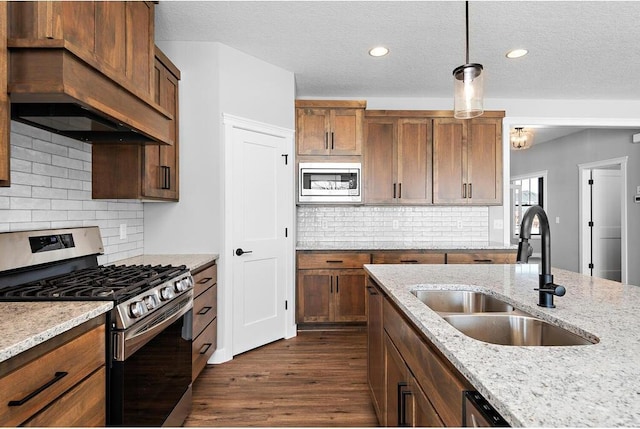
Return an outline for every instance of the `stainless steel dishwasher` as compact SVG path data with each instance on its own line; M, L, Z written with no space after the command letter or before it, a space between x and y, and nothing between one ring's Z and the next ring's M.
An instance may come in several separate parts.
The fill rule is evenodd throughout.
M463 397L463 415L462 417L463 427L508 427L509 425L502 417L488 402L483 396L476 391L465 391Z

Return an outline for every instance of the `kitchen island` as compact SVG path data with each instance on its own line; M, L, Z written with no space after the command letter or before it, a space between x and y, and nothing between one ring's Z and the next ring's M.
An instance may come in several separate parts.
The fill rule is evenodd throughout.
M364 266L367 273L421 334L431 342L441 353L493 406L512 426L581 427L640 426L640 368L638 361L640 354L640 341L637 334L640 330L640 288L557 269L552 270L555 282L566 287L566 296L555 299L556 309L538 307L538 265L370 265ZM461 333L423 303L410 292L416 289L458 289L481 291L500 298L517 308L597 342L589 345L544 347L495 345L473 339Z

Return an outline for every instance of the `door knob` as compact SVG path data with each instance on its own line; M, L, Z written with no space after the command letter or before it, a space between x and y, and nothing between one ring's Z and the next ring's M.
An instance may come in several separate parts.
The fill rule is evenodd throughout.
M253 252L251 251L244 251L242 248L238 248L235 252L236 255L239 256L243 255L244 254L248 254Z

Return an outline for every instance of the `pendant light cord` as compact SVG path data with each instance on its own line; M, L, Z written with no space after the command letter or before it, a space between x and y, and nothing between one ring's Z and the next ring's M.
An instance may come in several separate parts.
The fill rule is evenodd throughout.
M467 1L465 2L466 6L466 63L464 64L469 64L469 2Z

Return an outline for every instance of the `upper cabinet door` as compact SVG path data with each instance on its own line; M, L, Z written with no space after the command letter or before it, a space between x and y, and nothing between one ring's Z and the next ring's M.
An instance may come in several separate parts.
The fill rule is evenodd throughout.
M467 131L464 120L447 119L434 119L433 132L433 204L467 204L466 185L466 168L467 160L466 145Z
M332 155L361 155L362 151L363 117L363 109L336 109L331 111L330 118L329 153Z
M500 120L492 119L472 119L468 125L468 137L467 144L468 164L467 169L468 197L474 204L502 204L502 135L501 131L502 125Z
M364 195L366 204L394 203L396 197L394 192L396 171L396 120L392 118L367 118L366 123L366 137L363 172L364 176Z
M329 134L330 111L324 109L302 108L297 110L297 151L298 155L324 155L329 154Z
M397 160L398 158L397 177L398 186L397 195L398 202L404 204L428 204L432 203L431 176L431 134L430 119L422 118L398 119Z

